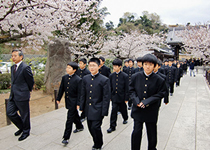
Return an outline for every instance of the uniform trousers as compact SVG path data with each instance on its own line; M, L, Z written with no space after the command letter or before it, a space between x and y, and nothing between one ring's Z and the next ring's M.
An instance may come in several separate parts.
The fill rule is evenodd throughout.
M141 145L142 133L143 126L143 122L137 121L139 120L134 120L134 127L131 137L132 135L131 140L131 150L140 150ZM148 150L158 150L156 149L157 141L157 127L156 122L145 122L147 132L148 144Z
M10 99L7 105L7 109L6 112L8 117L17 127L18 128L23 131L24 134L30 134L30 115L29 104L29 100L23 101L17 101L13 99L11 101ZM19 111L20 115L16 112Z
M80 118L77 110L75 109L74 111L70 110L68 110L67 117L66 125L63 137L65 139L69 139L72 131L72 127L73 123L75 124L76 128L76 129L80 129L84 127L83 126L80 120Z
M80 119L85 119L86 115L85 117L85 106L81 114Z
M87 120L87 123L89 131L93 139L94 143L93 148L97 148L97 149L102 147L103 143L103 135L101 130L102 120L102 119L100 120Z
M180 78L178 78L177 77L176 86L179 86L180 84Z
M174 93L174 81L173 83L169 83L169 88L170 90L169 89L170 93Z
M124 120L128 120L127 106L125 102L120 103L116 103L112 102L112 109L110 121L110 128L116 129L115 128L117 125L116 120L117 122L117 112L120 111Z

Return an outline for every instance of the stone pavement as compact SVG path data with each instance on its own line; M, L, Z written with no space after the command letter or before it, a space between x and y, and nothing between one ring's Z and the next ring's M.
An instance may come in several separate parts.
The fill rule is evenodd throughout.
M175 87L175 91L173 96L170 96L170 102L168 105L162 104L159 115L158 128L158 140L157 149L162 150L210 150L210 95L209 88L203 76L203 72L199 70L199 74L194 77L190 77L189 73L182 78L180 87ZM66 119L66 114L67 112L65 108L60 108L60 109L35 117L31 119L32 128L31 130L31 134L26 140L19 142L17 137L13 135L17 129L13 124L2 128L0 128L0 150L63 150L67 149L76 150L90 150L93 144L92 139L88 131L86 121L83 123L85 130L76 134L72 133L69 144L65 146L61 143ZM127 125L123 125L121 115L118 115L118 125L115 131L109 134L105 131L109 128L109 117L105 117L102 126L104 143L103 150L130 150L131 144L131 135L133 126L133 122L130 117ZM144 128L141 150L147 150L147 139L145 127Z

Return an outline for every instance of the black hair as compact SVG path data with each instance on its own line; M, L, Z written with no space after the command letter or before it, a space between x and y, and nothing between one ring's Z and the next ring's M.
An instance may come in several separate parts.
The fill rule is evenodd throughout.
M122 66L122 60L117 58L118 59L113 60L112 64L114 65L121 66Z
M78 67L78 64L75 62L69 62L67 65L71 66L73 69L74 71L76 69L77 71Z
M142 57L139 57L135 60L138 62L142 62Z
M94 62L99 66L100 65L100 61L99 58L93 57L95 58L91 58L88 63L89 65L90 62Z
M168 59L165 59L164 62L168 62Z
M105 58L101 56L98 58L100 59L104 62L105 62Z
M158 59L157 62L158 66L161 66L162 65L162 61Z
M24 55L22 51L17 49L13 49L15 50L12 50L12 54L14 52L18 52L19 56L23 56L22 61L24 59Z
M174 61L174 59L173 58L169 58L169 61Z
M134 60L130 58L128 61L128 62L131 61L134 63Z
M125 62L124 63L128 62L128 59L127 59L123 61Z
M145 62L150 62L154 64L155 67L157 63L157 57L155 55L151 54L147 54L143 56L142 59L142 64Z
M86 58L83 58L78 61L82 61L85 65L87 62Z

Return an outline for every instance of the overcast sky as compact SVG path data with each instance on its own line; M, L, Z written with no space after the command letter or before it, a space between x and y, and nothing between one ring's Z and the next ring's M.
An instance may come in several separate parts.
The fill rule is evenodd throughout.
M119 18L121 18L125 12L135 13L139 16L141 16L143 11L147 11L150 13L155 13L159 15L162 22L163 23L168 25L172 25L179 24L185 25L189 22L193 25L199 23L203 24L208 22L209 21L210 23L210 0L103 0L100 7L107 7L108 11L110 14L105 19L105 23L110 21L114 22L115 27L119 22Z

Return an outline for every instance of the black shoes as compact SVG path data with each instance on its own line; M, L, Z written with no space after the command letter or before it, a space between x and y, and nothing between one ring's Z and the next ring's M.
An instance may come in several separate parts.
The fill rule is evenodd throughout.
M123 124L127 124L128 122L129 121L125 120L124 119Z
M83 129L85 128L80 128L82 129L76 129L72 132L75 133L85 130Z
M102 148L94 148L94 147L93 145L92 150L102 150Z
M110 133L116 130L117 129L113 128L110 127L107 131L107 133Z
M92 148L92 150L102 150L102 148Z
M13 134L16 136L19 136L23 131L21 129L19 130Z
M29 135L30 134L24 134L24 133L19 137L18 141L22 141L26 139Z
M61 142L66 145L68 144L68 139L63 138L65 139Z

